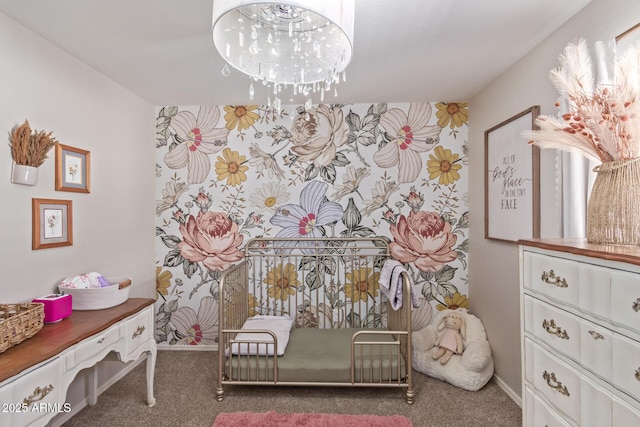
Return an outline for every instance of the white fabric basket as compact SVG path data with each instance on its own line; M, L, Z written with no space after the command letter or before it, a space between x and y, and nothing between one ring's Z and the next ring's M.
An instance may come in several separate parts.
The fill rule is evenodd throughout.
M60 293L72 295L72 310L95 310L104 309L116 306L125 302L128 298L131 281L130 277L105 277L111 286L100 288L65 288L59 287Z

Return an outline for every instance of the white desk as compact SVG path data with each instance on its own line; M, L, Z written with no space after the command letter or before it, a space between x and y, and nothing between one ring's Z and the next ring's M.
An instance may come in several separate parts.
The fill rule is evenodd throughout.
M58 413L67 412L71 409L65 402L68 388L80 370L93 367L110 353L117 354L120 361L127 362L138 359L143 353L147 353L146 369L147 383L147 403L154 406L153 385L157 348L154 336L154 312L152 299L131 298L124 303L110 309L90 311L74 311L71 316L57 323L45 325L35 336L0 354L0 426L43 426ZM89 378L90 387L89 404L94 405L97 399L97 372L94 368Z

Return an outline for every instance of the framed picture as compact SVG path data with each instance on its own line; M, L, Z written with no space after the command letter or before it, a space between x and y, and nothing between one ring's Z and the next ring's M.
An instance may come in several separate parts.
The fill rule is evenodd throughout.
M32 198L32 250L66 246L71 246L73 241L72 222L72 200L38 199Z
M55 190L62 191L90 193L90 152L88 151L68 146L58 143L56 147Z
M485 238L514 242L522 238L531 238L540 236L539 193L539 147L529 144L521 135L524 130L538 129L534 122L539 114L539 106L534 106L485 131Z

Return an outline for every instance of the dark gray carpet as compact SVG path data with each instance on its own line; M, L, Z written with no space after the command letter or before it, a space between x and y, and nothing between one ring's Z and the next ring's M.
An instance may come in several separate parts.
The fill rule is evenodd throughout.
M478 392L468 392L414 371L414 381L416 400L412 406L405 403L403 391L398 389L279 387L267 387L229 386L225 388L224 402L215 401L217 370L217 352L159 351L156 368L155 385L156 406L149 408L144 401L146 392L145 363L141 364L100 396L96 405L84 409L66 423L64 427L83 426L178 426L211 427L217 414L224 412L250 411L259 412L272 410L280 412L318 412L352 414L402 415L411 419L415 427L464 427L469 426L514 427L522 425L521 409L492 381Z

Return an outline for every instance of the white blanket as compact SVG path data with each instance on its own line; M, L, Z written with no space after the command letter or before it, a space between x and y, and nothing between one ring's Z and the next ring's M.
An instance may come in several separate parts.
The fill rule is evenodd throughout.
M277 341L277 349L276 353L279 357L283 355L289 340L290 332L294 321L288 316L257 315L247 319L241 329L258 330L269 330L275 334ZM274 356L274 348L273 339L271 335L267 333L240 332L236 337L236 341L260 341L260 343L233 343L231 347L231 353L235 355L264 355ZM229 355L228 348L225 354Z
M403 295L402 278L401 273L408 273L403 264L396 260L389 258L384 262L379 279L380 291L386 296L394 310L397 310L402 307ZM409 287L411 294L412 307L416 308L421 306L417 292L414 291L413 284L410 274L405 275L409 281Z

